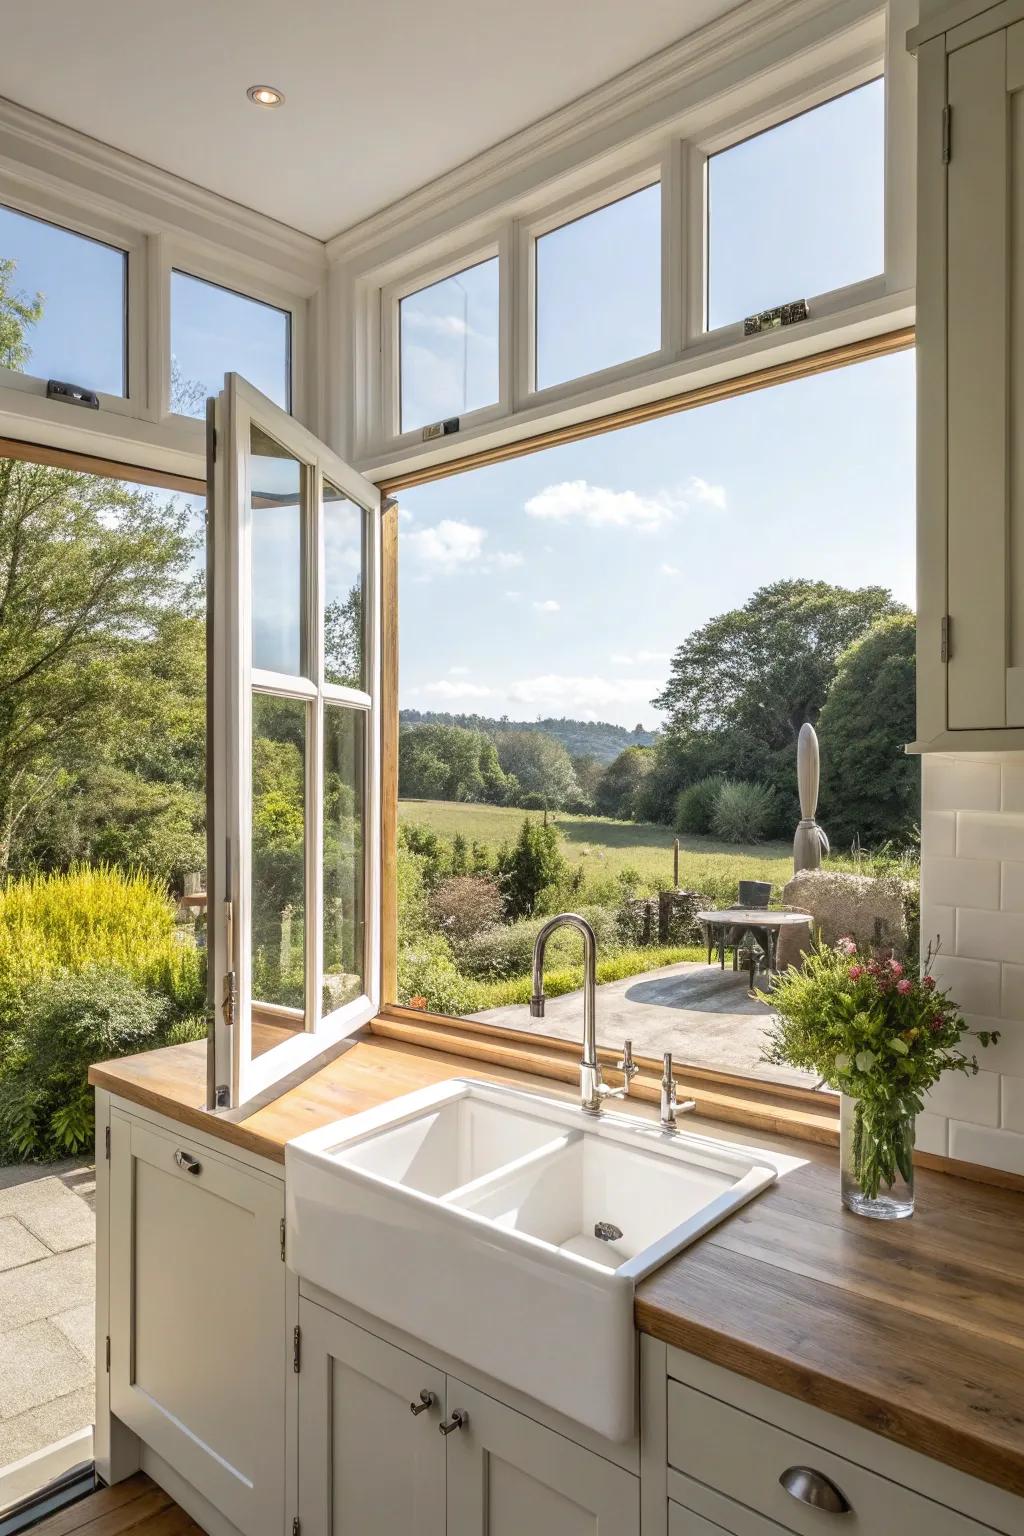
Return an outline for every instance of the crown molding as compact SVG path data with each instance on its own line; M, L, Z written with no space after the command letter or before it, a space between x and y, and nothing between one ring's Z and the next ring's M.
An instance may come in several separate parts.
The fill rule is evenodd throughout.
M813 25L824 19L834 31L842 30L886 9L885 0L746 0L735 9L494 146L326 241L326 256L332 265L352 262L385 243L411 236L426 218L450 213L462 204L538 164L542 160L635 115L652 112L682 90L726 65L732 66L785 35L793 32L795 50L822 37L822 28Z
M247 257L319 280L325 267L325 246L320 240L0 96L0 161L11 175L22 179L43 176L69 196L94 206L100 202L121 221L151 233L187 233L219 248L232 247Z

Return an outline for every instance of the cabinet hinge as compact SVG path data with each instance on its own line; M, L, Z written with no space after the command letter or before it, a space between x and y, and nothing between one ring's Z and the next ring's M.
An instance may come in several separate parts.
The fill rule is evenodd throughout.
M111 1366L111 1337L107 1334L105 1341L105 1369L108 1374Z
M943 108L942 117L941 142L941 160L943 164L949 164L951 159L951 133L952 107L948 104Z
M941 620L940 631L940 661L946 664L950 659L951 652L950 641L950 619L948 615L944 615Z
M301 1329L299 1325L295 1325L293 1332L293 1371L299 1374L301 1367Z
M286 1223L285 1218L281 1218L279 1231L280 1239L280 1258L283 1263L286 1259Z
M104 1137L105 1159L109 1161L111 1156L111 1128L109 1122L105 1127Z

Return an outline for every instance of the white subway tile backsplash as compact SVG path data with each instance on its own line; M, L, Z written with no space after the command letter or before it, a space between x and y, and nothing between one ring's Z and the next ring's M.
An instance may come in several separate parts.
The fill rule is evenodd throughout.
M951 809L940 811L926 811L922 812L921 833L922 849L926 849L930 855L937 857L953 857L955 853L956 837L956 811Z
M915 1128L916 1132L915 1145L918 1150L941 1156L948 1156L948 1119L944 1116L926 1111L917 1116Z
M1000 863L993 859L975 859L935 857L927 855L922 858L921 881L922 904L933 902L959 908L997 909L1000 905L1001 875Z
M955 927L956 913L955 908L922 899L921 917L920 922L922 960L926 956L930 945L933 953L940 952L951 954L955 953Z
M1024 862L1004 862L1001 867L1001 893L1000 904L1003 910L1013 912L1024 912Z
M999 1011L1002 1018L1024 1021L1024 963L1017 964L1007 961L1001 967L1001 1001Z
M983 1047L975 1040L964 1038L961 1043L961 1048L966 1055L976 1057L983 1071L995 1073L1007 1073L1024 1077L1024 1021L995 1018L972 1014L965 1014L965 1022L970 1030L998 1032L1000 1037L997 1043Z
M1014 754L1013 758L1004 759L1002 766L1002 793L1001 808L1008 812L1024 812L1024 754Z
M999 811L1001 804L1001 764L982 755L933 758L926 755L922 758L923 770L923 810L928 811L956 810Z
M1000 1075L990 1071L980 1071L976 1076L950 1072L937 1082L924 1099L928 1112L981 1125L996 1127L1000 1125Z
M1001 1128L1024 1134L1024 1076L1003 1075L1001 1079Z
M954 1158L1024 1175L1024 1135L1012 1131L972 1125L956 1120L949 1120L949 1155Z
M958 956L999 961L1024 957L1024 913L984 911L957 907L956 952Z
M941 951L933 960L932 973L941 987L948 990L962 1012L992 1016L999 1012L1000 980L1000 966L996 961L964 958Z
M956 857L966 859L992 859L1024 862L1024 814L989 813L964 810L957 814Z

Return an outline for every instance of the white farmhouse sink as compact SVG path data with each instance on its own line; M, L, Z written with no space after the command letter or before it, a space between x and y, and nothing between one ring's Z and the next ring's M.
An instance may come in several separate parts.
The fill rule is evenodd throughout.
M777 1177L771 1158L684 1132L666 1136L658 1126L624 1115L589 1116L570 1104L469 1080L452 1080L300 1137L286 1145L288 1253L298 1275L614 1440L628 1439L635 1430L636 1366L633 1294L636 1282L752 1198Z

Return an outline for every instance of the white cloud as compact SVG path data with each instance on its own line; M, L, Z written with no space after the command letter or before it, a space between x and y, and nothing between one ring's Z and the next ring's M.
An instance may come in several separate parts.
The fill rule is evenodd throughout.
M449 666L448 673L452 676L465 676L469 674L471 668L461 665Z
M407 535L407 542L425 565L437 571L450 573L466 567L480 559L486 533L484 529L458 520L444 519L435 526L416 531Z
M454 314L429 315L410 306L404 310L402 318L403 326L410 329L419 331L427 335L448 338L459 338L468 337L492 347L495 345L495 337L478 330L462 316Z
M517 568L525 565L525 559L522 553L498 551L488 560L488 565L496 570L501 570Z
M514 601L521 599L523 594L517 590L505 590L504 595L505 599Z
M670 653L640 649L633 655L621 653L613 653L610 658L613 665L622 666L631 666L635 664L661 664L670 661Z
M592 485L581 479L549 485L525 502L525 512L532 518L560 522L578 519L593 527L611 526L656 529L671 520L679 504L665 492L651 498L630 490L618 491Z
M698 476L691 476L686 489L686 497L690 501L709 506L720 511L724 511L727 503L726 488L720 484L711 483Z
M676 576L680 574L679 568L667 562L662 562L660 566L661 573L667 576Z
M480 699L492 696L493 690L487 686L466 681L452 681L441 679L425 685L416 691L421 694L448 700L469 699Z
M610 660L612 664L618 666L630 666L634 664L634 659L631 655L620 653L611 653Z
M663 687L663 680L646 678L611 679L600 676L561 675L552 673L522 679L512 683L504 691L510 701L539 710L544 713L589 712L596 718L606 718L618 706L629 706L635 710L648 707L651 697Z
M560 605L554 598L540 601L534 601L533 605L534 609L540 612L552 613L560 610Z

